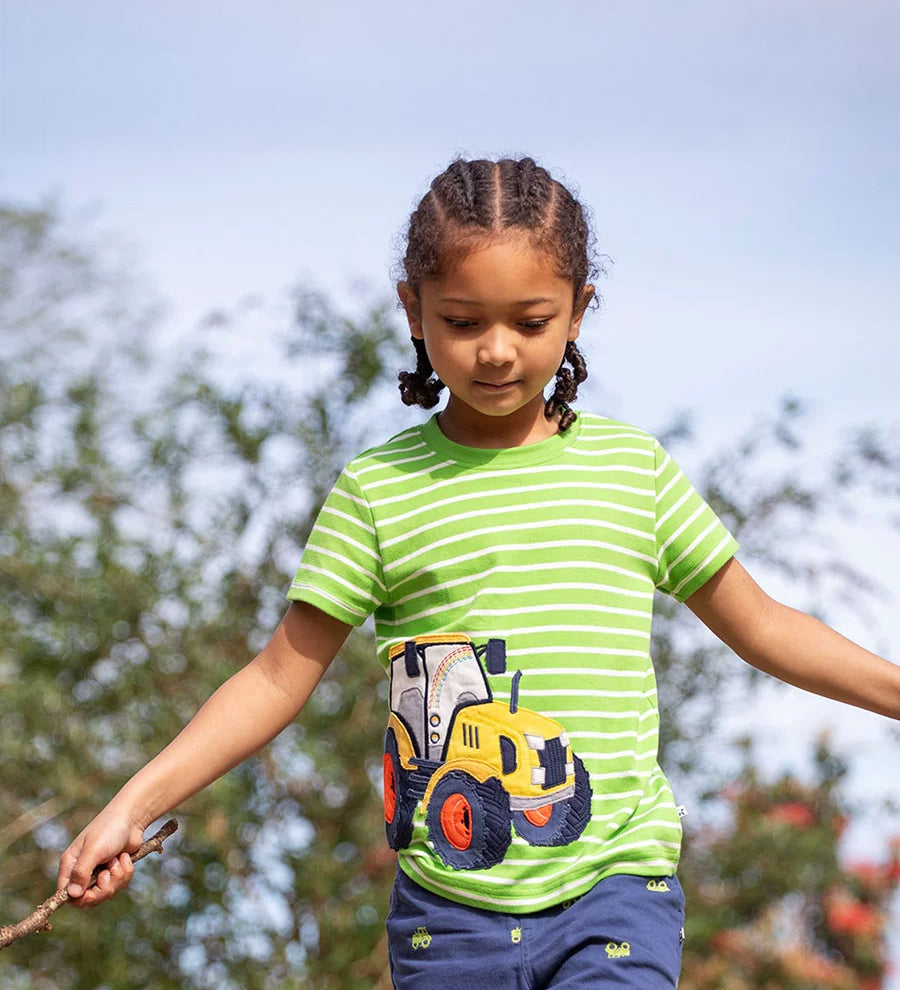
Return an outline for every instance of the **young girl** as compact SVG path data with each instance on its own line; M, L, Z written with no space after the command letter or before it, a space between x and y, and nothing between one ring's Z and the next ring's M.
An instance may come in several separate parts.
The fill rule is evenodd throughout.
M744 660L794 685L896 718L900 716L900 669L849 641L816 620L769 599L735 559L736 543L655 438L634 427L569 408L587 371L576 345L584 312L593 299L591 237L582 207L564 186L529 160L456 161L434 181L410 219L400 296L417 354L416 371L399 375L403 402L433 408L445 387L449 395L440 414L357 457L346 467L322 509L288 596L293 602L266 648L213 695L176 739L129 782L62 855L58 879L80 906L94 906L129 884L130 858L148 824L261 748L297 715L351 629L374 612L379 654L392 679L384 759L386 831L400 861L387 923L393 979L397 988L672 988L679 975L683 898L676 876L681 833L678 809L657 760L658 718L655 678L648 651L654 589L676 596ZM96 865L106 864L94 889L84 889Z

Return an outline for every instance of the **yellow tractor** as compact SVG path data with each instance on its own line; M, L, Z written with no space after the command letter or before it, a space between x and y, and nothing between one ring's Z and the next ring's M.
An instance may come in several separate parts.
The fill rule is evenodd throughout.
M533 846L562 846L581 835L590 817L590 780L581 760L573 754L567 734L557 721L517 705L521 670L512 679L509 705L494 700L479 658L483 657L489 674L503 674L506 668L506 642L493 638L477 649L469 637L458 634L439 634L407 640L390 648L391 712L385 738L384 769L384 813L388 843L396 850L410 845L416 808L422 806L429 839L444 863L458 869L486 868L502 861L511 840L511 829Z

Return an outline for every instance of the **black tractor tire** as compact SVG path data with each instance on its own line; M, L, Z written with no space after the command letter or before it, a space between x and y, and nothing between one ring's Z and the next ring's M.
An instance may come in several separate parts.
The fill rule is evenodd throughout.
M573 756L574 766L575 790L571 798L566 802L567 811L564 822L557 839L552 845L565 845L579 838L590 820L591 814L591 802L592 794L589 775L581 759L577 756Z
M542 826L528 819L523 811L517 810L512 811L512 824L517 834L531 845L536 846L556 846L564 843L561 839L569 813L570 798L555 803L550 806L549 818Z
M386 838L391 849L398 850L407 847L411 840L415 802L409 794L408 781L408 771L402 767L395 731L389 727L385 733L384 756L384 801Z
M456 869L479 869L491 867L502 861L511 841L509 798L500 781L494 776L481 783L464 771L451 769L436 785L429 800L426 818L429 838L444 863Z

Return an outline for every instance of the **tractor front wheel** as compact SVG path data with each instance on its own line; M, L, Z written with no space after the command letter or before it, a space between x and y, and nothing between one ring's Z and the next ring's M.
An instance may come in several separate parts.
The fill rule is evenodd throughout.
M479 869L489 867L501 862L511 841L509 799L500 781L494 776L481 783L464 771L450 770L435 786L429 801L426 817L429 839L445 864L458 869Z

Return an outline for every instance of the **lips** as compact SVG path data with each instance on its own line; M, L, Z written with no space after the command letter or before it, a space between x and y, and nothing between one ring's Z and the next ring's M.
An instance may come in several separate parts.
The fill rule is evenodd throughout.
M519 383L519 380L512 380L500 382L492 382L479 380L474 383L490 390L500 391L501 390L507 389Z

